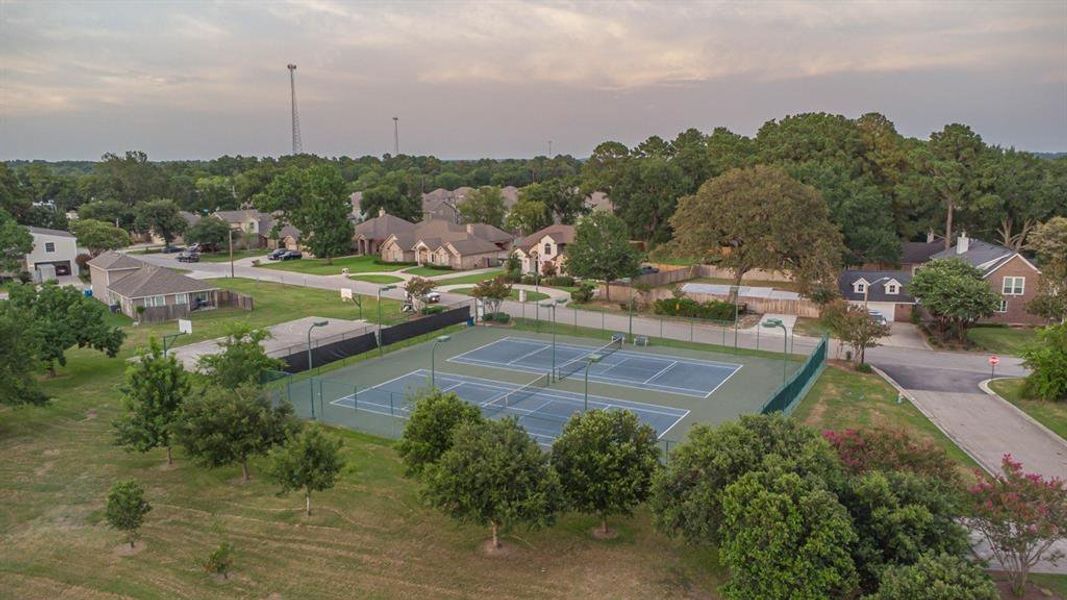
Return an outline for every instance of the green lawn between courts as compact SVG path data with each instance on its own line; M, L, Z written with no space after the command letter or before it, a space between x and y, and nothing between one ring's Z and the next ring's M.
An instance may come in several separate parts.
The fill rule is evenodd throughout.
M340 274L343 268L347 268L350 273L392 272L404 269L405 263L379 263L377 256L367 255L365 256L334 257L328 265L326 259L310 258L303 258L298 260L280 261L263 261L259 266L260 268L318 275L333 275Z
M982 326L973 327L967 332L969 341L981 350L998 354L1019 355L1025 346L1036 340L1035 328L1015 328L1003 326Z
M1061 437L1067 440L1067 402L1050 402L1023 398L1022 391L1024 380L1020 378L1004 378L990 382L991 389Z

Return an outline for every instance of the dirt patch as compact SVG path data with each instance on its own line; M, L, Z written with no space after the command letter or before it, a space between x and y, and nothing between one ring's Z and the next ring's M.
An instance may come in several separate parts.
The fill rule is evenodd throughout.
M163 462L160 466L157 467L157 470L162 471L171 471L179 468L178 462L172 463Z
M608 540L618 538L618 531L610 527L605 530L598 526L590 530L590 533L593 538L600 540Z
M85 413L85 417L84 420L87 421L96 419L97 415L97 411L94 409L90 409Z
M57 456L62 452L58 449L53 449L55 448L51 449L48 449L43 452L43 455L46 456L50 457L55 456Z
M264 598L264 600L282 600L282 596L281 594L277 592L273 592Z
M232 573L228 576L220 573L216 573L211 575L211 579L217 584L225 585L230 583L232 578Z
M504 541L501 541L499 546L494 546L494 545L491 539L485 541L481 546L481 550L484 555L492 557L506 557L515 554L518 549L514 546Z
M46 474L54 467L55 463L54 461L49 461L34 470L34 475L37 477L41 477Z
M1048 590L1034 584L1028 582L1023 596L1017 596L1012 593L1010 583L1004 573L996 572L992 572L991 575L1000 594L1001 598L1005 599L1026 600L1047 600L1051 598L1063 600L1063 598Z
M112 549L112 554L116 556L125 557L136 555L140 553L146 548L146 543L138 539L131 548L130 544L125 542L117 546Z

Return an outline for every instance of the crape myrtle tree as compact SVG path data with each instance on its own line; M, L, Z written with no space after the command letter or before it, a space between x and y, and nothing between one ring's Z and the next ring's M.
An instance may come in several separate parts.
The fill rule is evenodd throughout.
M270 477L281 487L280 493L285 494L295 490L303 491L305 496L306 514L311 516L311 494L332 488L345 463L341 455L342 441L337 436L329 434L318 424L310 424L304 426L282 446L271 451Z
M733 170L707 182L693 195L681 199L671 221L675 234L674 251L685 256L720 255L719 265L734 272L734 286L740 286L745 274L754 269L790 272L805 291L836 278L844 252L841 234L830 219L826 203L814 188L799 183L778 167L758 166Z
M127 540L131 548L135 546L138 535L138 531L144 521L146 514L151 511L152 507L144 498L144 489L138 481L130 479L116 482L108 493L105 510L105 518L109 526L125 533Z
M159 198L138 204L135 209L135 218L134 225L137 230L145 233L152 232L159 236L167 246L187 229L188 223L181 215L179 205L172 199Z
M350 253L353 227L349 218L351 207L347 188L339 170L334 166L322 164L304 168L294 166L284 171L273 180L264 192L256 197L256 207L261 211L280 215L280 222L286 222L301 231L301 244L317 257L324 258L328 264L333 257Z
M575 230L575 241L566 247L567 272L574 276L604 281L609 292L607 299L610 300L610 282L617 279L634 275L639 267L639 253L629 244L627 225L620 219L608 212L595 212L579 220Z
M116 250L130 245L130 235L124 230L105 221L85 218L73 221L70 226L71 231L77 238L78 244L88 249L90 253L94 257L107 250Z
M462 423L478 423L483 420L480 408L462 400L454 393L444 393L437 389L432 389L415 398L414 407L405 425L403 435L398 445L398 451L404 463L407 476L418 475L429 465L434 463L452 446L454 429Z
M424 488L423 494L428 503L456 519L490 527L492 549L500 548L499 533L516 526L524 526L531 529L549 525L554 521L560 502L559 478L549 463L549 458L515 420L510 418L498 421L465 421L455 428L451 447L442 454L438 461L427 466L423 473Z
M822 312L822 321L828 328L833 336L852 348L853 358L859 366L864 364L866 349L877 346L878 340L889 335L890 329L888 325L877 322L873 320L867 310L863 307L838 299L825 306Z
M484 280L476 284L470 295L482 301L485 308L485 313L490 314L498 312L503 301L511 295L512 287L503 275L495 278Z
M57 365L66 366L66 350L76 346L80 348L88 347L103 352L111 359L116 356L125 338L125 333L120 327L108 325L107 309L103 304L85 296L76 288L48 283L37 289L29 284L12 287L9 303L28 319L23 325L32 328L39 341L37 345L37 358L53 377Z
M651 486L651 477L659 466L656 432L649 426L641 423L633 412L593 410L573 415L552 447L552 464L558 473L566 506L581 513L598 516L601 523L601 535L609 535L607 520L610 515L629 515L637 505L646 500Z
M274 447L283 444L299 427L291 405L286 402L274 408L261 389L254 385L245 384L235 389L212 386L183 403L181 415L175 426L176 438L191 456L201 464L211 469L240 463L244 482L250 479L249 458L266 454Z
M426 296L433 290L437 283L429 279L416 276L407 281L404 286L405 291L412 302L413 306L416 310L421 310L425 303Z
M247 384L260 384L263 373L284 368L284 361L267 356L261 343L270 337L269 331L262 329L255 329L246 323L238 322L227 326L225 339L218 343L220 351L214 354L203 355L198 361L198 368L212 384L228 389L234 389Z
M116 442L130 450L145 452L162 446L166 450L167 464L173 464L172 449L172 439L173 429L181 413L181 406L192 390L189 376L180 362L173 355L165 356L158 342L153 338L137 360L127 367L123 396L126 412L114 422Z
M931 260L916 272L907 290L919 301L921 306L934 320L938 337L944 341L950 332L954 332L961 343L965 341L968 328L982 318L991 316L999 305L1000 297L983 278L978 269L957 258Z

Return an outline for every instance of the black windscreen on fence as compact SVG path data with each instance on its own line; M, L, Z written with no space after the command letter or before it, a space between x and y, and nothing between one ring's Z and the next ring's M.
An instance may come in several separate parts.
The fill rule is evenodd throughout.
M395 325L382 331L382 345L388 345L450 326L468 321L471 316L469 303L463 306Z
M827 358L828 340L825 335L809 356L801 368L791 375L787 381L775 392L761 410L763 414L780 411L788 414L808 390L821 371Z

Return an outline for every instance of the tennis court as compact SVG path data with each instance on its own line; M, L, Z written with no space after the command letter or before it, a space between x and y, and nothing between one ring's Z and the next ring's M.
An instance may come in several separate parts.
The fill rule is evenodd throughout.
M555 349L556 374L562 379L571 376L582 379L589 354L598 354L600 360L589 365L589 380L602 383L704 398L709 396L740 369L742 365L665 355L622 350L620 344L599 347L557 342ZM547 373L553 370L553 344L543 339L508 336L450 358L449 362L514 370L532 373Z
M526 385L521 385L500 381L438 371L434 379L437 388L444 392L452 392L465 401L479 406L486 416L492 418L515 417L526 430L541 444L549 444L559 436L564 425L573 413L583 411L586 407L584 395L564 390L547 388L547 374ZM362 389L332 401L331 405L379 414L407 418L412 408L411 401L419 391L430 388L430 372L420 368L376 386ZM689 414L688 410L598 396L588 395L588 409L627 410L634 412L640 420L653 428L659 438Z

